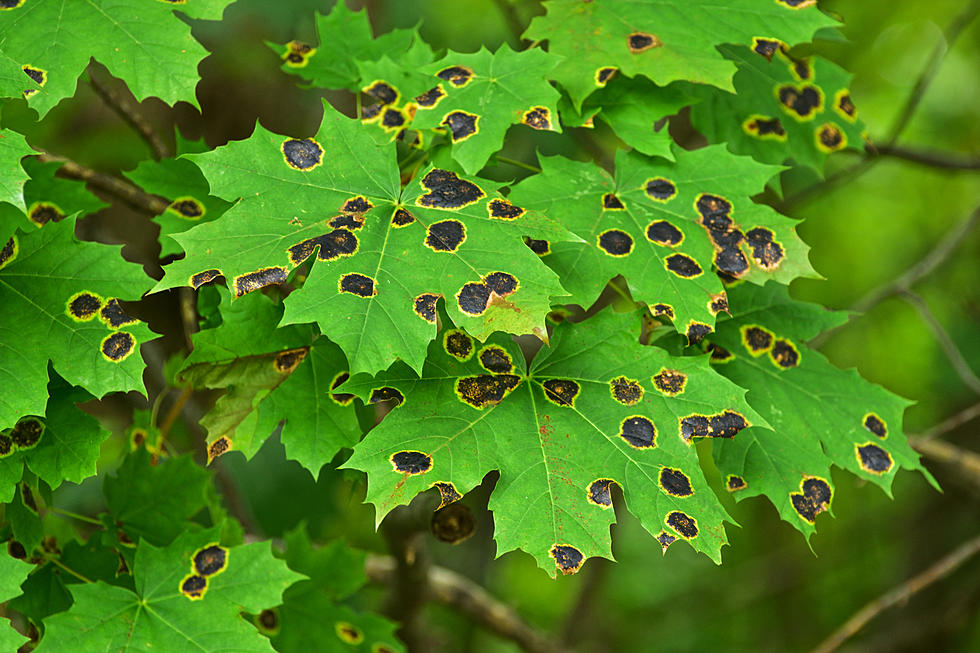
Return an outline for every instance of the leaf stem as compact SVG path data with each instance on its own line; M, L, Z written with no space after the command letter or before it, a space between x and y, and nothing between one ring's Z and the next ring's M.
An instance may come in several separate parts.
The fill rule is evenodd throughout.
M149 194L133 184L118 178L90 169L64 157L42 152L37 158L42 162L58 162L62 164L59 171L66 177L86 182L99 189L121 200L136 209L154 216L163 213L169 205L169 201L161 197Z
M166 439L171 428L182 411L183 407L190 398L193 392L193 387L188 383L182 389L181 393L172 405L160 427L160 434L159 441L161 445Z
M138 101L134 98L130 99L110 88L95 69L95 63L88 66L88 73L90 84L95 92L103 101L109 107L123 119L148 145L155 159L159 160L169 156L169 148L138 109Z
M515 159L498 155L494 155L497 162L506 164L524 169L536 173L541 173L542 171L540 167L534 166Z
M47 510L58 515L93 524L104 528L104 524L100 521L96 519L70 511L52 506L48 506Z
M56 558L48 558L48 561L70 574L83 581L87 583L95 583L92 580L70 568Z

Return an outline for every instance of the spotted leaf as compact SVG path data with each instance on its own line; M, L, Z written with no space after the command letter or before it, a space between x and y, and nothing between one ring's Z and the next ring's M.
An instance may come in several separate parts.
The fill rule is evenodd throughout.
M439 483L450 484L460 495L477 486L492 469L501 473L490 501L499 553L519 548L532 554L549 574L575 572L589 556L611 557L609 526L614 520L611 499L614 486L621 487L627 506L653 536L670 532L717 561L726 538L722 523L727 514L703 478L692 441L703 436L731 437L750 424L766 424L743 400L742 391L710 370L706 357L675 357L660 348L640 346L633 332L637 317L606 311L578 325L559 324L548 347L536 356L529 370L519 349L510 338L493 337L484 346L446 329L432 346L420 379L401 364L374 378L357 375L340 388L367 399L379 386L394 388L405 398L357 447L346 465L368 473L367 500L375 505L378 522L396 506L408 503L414 495ZM688 425L697 417L705 420L704 428ZM502 360L511 360L511 369L493 366Z

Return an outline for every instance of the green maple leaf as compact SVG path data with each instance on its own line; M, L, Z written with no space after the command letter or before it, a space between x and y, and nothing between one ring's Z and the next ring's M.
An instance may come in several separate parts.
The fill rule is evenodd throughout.
M361 78L358 69L358 62L377 61L385 55L395 58L409 50L413 45L431 50L419 39L416 29L395 29L374 39L366 11L352 11L342 2L337 2L328 15L316 14L316 29L319 44L307 44L295 41L285 44L268 44L283 60L283 70L310 80L313 86L324 88L357 90Z
M191 457L163 458L153 465L147 449L139 448L127 456L115 476L105 476L103 490L108 510L116 527L120 528L134 541L140 539L156 545L167 545L188 528L188 520L205 506L207 488L210 483L210 474L195 463Z
M436 486L447 503L478 485L492 469L501 473L489 505L494 515L498 554L519 548L532 554L543 569L573 573L589 556L611 557L609 527L613 520L611 485L621 486L629 510L639 518L645 529L666 545L681 536L717 562L726 539L722 523L727 514L703 478L691 437L714 435L731 436L749 424L766 424L742 399L744 391L711 371L706 357L674 357L662 349L639 345L633 332L637 316L618 316L607 310L578 325L559 324L548 347L526 369L520 350L510 338L494 337L483 347L458 330L445 330L432 346L420 380L403 366L372 378L354 377L340 389L364 397L389 397L399 404L358 446L346 466L368 472L367 500L376 505L378 522L397 505L406 504L419 492Z
M11 0L0 9L0 30L5 36L0 48L3 54L27 71L40 86L28 98L28 102L42 117L62 99L74 95L77 79L93 57L106 66L114 76L124 79L138 101L152 95L170 104L185 100L196 107L195 88L198 80L197 65L208 53L191 35L191 27L173 13L177 10L194 18L220 18L223 10L233 0L188 0L182 2L131 0ZM157 71L151 75L145 74L147 70ZM29 89L25 83L19 91ZM6 83L3 90L10 92Z
M36 484L25 480L18 484L13 500L4 506L4 517L11 529L14 539L22 545L30 556L39 545L44 535L44 528L41 522L37 504L38 498Z
M882 487L887 493L899 468L921 471L931 483L936 484L908 443L902 429L902 414L911 402L861 378L854 369L842 370L832 365L822 354L806 347L805 343L822 331L842 323L847 316L825 310L822 306L791 300L786 287L771 283L761 288L742 284L729 290L732 306L738 308L733 319L719 321L717 332L709 336L712 343L723 348L714 352L717 370L748 391L748 403L767 419L773 430L747 429L736 439L719 443L714 452L718 466L737 499L764 494L773 502L782 517L808 536L813 532L816 515L831 508L833 492L829 469L832 463Z
M222 273L236 295L285 280L290 271L310 257L317 259L303 287L287 297L284 324L313 322L346 352L352 372L375 372L399 358L420 369L427 344L435 334L435 300L446 296L451 318L483 340L494 330L543 334L551 297L565 294L555 275L521 244L523 236L550 233L559 238L572 236L543 216L527 214L495 194L496 183L480 180L476 184L446 170L426 169L402 189L393 144L377 145L361 125L326 106L320 130L312 139L286 138L257 127L253 137L192 157L210 181L212 193L229 200L242 199L220 219L174 236L188 255L170 265L158 289L189 284L196 286Z
M22 96L27 97L39 91L42 87L35 79L27 74L21 65L0 51L0 98L18 97Z
M164 212L153 219L160 227L161 258L180 254L182 250L171 235L185 231L196 225L212 221L218 218L230 207L230 203L209 194L208 183L199 169L187 159L165 159L160 161L144 160L134 170L123 174L148 193L164 197L171 203Z
M533 19L524 35L528 39L549 40L549 51L565 57L553 76L570 94L576 107L600 85L603 69L613 68L630 77L642 74L661 86L681 79L730 89L734 65L719 54L715 46L722 43L750 44L755 36L779 39L791 44L810 40L816 30L837 23L821 13L814 2L793 2L781 0L731 0L721 4L707 0L598 0L589 3L576 0L552 0L545 3L547 14Z
M11 130L4 129L0 131L0 186L0 202L7 202L23 211L25 210L24 185L30 176L21 166L21 159L26 156L35 153L27 143L24 136Z
M260 293L251 294L232 304L227 293L223 292L222 324L216 328L202 331L192 336L195 349L185 362L179 378L197 387L224 388L228 390L200 422L209 432L208 442L211 447L220 437L226 437L221 450L232 447L251 457L281 421L285 421L281 435L288 457L297 460L314 474L342 448L352 446L361 433L350 399L331 393L332 386L348 373L346 360L339 348L324 337L316 338L308 325L274 328L282 316L282 309Z
M14 629L9 619L4 618L0 620L0 649L11 651L19 651L21 647L29 643L30 640Z
M230 547L218 546L220 528L183 534L167 548L156 548L144 541L138 543L133 568L134 590L101 582L73 585L70 589L74 603L68 611L51 616L46 621L46 632L38 651L76 651L80 653L110 650L152 650L164 653L198 650L207 652L228 651L272 651L269 641L240 616L242 611L256 613L280 603L283 590L303 577L272 556L269 542Z
M755 45L755 51L745 47L721 46L719 50L739 67L734 79L735 95L706 87L694 88L692 92L703 101L693 107L691 115L692 124L712 142L727 142L732 151L753 156L764 163L781 163L790 159L821 172L828 153L845 149L861 150L864 143L864 124L859 119L848 88L852 76L838 66L820 57L795 60L785 55L776 41L762 40Z
M587 308L596 300L610 278L623 274L634 298L651 306L655 315L669 317L694 341L714 324L715 315L727 306L721 282L711 271L713 265L724 272L759 283L771 277L785 283L799 275L814 275L806 258L807 247L795 234L794 221L750 200L779 168L759 164L748 157L734 157L719 145L686 152L674 146L675 163L618 151L615 178L594 164L555 157L541 157L542 172L515 185L508 197L517 204L551 215L561 214L564 226L583 239L583 243L530 243L557 273L572 296L569 301Z
M28 158L23 161L23 167L31 177L24 186L24 196L28 218L36 227L40 227L52 220L57 221L76 213L83 217L110 205L89 192L83 182L55 176L62 164L58 162L43 162L34 158Z
M502 147L505 134L511 125L524 124L539 130L560 131L556 104L560 96L547 79L561 59L539 49L516 52L504 43L494 54L485 49L469 54L451 52L427 68L432 75L432 91L414 101L418 108L412 124L416 129L445 128L451 141L453 157L468 174L474 174L484 166L491 155Z
M77 241L74 236L75 219L68 218L26 235L17 234L8 242L9 254L0 267L0 383L5 387L19 387L19 392L0 395L0 428L10 427L23 415L43 415L47 398L48 362L71 384L82 386L97 397L116 391L143 390L142 374L144 365L138 346L153 337L147 326L126 314L116 300L138 299L152 283L139 266L127 262L117 255L118 249L95 243Z
M109 435L94 418L80 411L76 404L92 400L92 395L82 389L73 387L53 372L44 394L47 398L45 410L23 416L11 431L0 435L0 447L5 453L0 459L0 501L9 502L13 496L18 482L24 476L24 465L53 489L58 487L65 481L78 483L95 474L100 445Z
M35 567L30 564L6 554L0 556L0 602L5 602L13 598L20 596L22 592L20 586L27 578L29 574ZM5 627L0 623L0 631Z
M368 582L364 571L365 553L352 549L342 540L334 540L322 548L314 549L304 529L301 528L285 535L286 548L284 558L290 569L310 577L289 588L283 596L283 604L276 614L277 622L270 632L273 646L281 653L302 653L308 650L309 641L316 641L320 651L361 651L374 653L403 651L404 647L399 643L394 634L397 624L378 615L357 611L340 602L362 588Z

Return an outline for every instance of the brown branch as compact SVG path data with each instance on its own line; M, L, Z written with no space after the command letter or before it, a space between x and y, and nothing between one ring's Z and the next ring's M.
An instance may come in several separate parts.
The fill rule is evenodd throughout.
M533 653L555 653L563 650L547 636L531 627L509 606L492 597L486 590L469 579L451 570L436 566L430 566L427 572L425 598L454 608L485 628L516 644L524 650ZM391 585L397 578L396 562L393 558L384 556L369 556L365 564L365 570L370 581L378 584Z
M939 440L921 441L911 440L910 444L918 451L930 459L957 467L961 471L965 473L971 480L980 485L980 454L970 451L949 443Z
M929 441L946 433L953 430L975 418L980 417L980 402L960 411L942 422L919 435L909 439L912 445Z
M929 253L899 276L871 290L851 306L848 321L813 338L808 344L812 348L817 348L827 341L829 337L850 323L855 317L868 311L887 298L909 291L914 284L929 274L948 259L959 244L975 227L980 220L980 206L956 228L945 235Z
M883 145L876 148L876 155L898 158L928 166L947 169L958 169L969 170L980 169L980 158L967 156L959 153L942 152L930 150L925 150L896 145Z
M943 326L935 316L922 297L916 293L905 289L901 294L902 298L916 308L922 318L933 333L960 379L976 394L980 395L980 380L970 367L964 357Z
M587 626L596 622L590 617L596 613L597 607L601 605L601 589L607 579L613 563L608 560L596 557L589 561L582 573L584 575L575 604L567 615L560 640L562 647L569 649L582 640Z
M141 113L135 98L131 99L111 89L102 78L101 73L97 71L93 65L89 65L88 70L90 84L98 96L133 129L137 132L150 148L156 160L169 157L169 148Z
M193 393L193 389L191 385L187 383L182 389L181 393L172 405L160 427L159 439L161 445L168 436L169 432L176 420L179 416L185 404L191 397Z
M400 623L397 633L410 653L417 653L425 648L425 628L422 622L422 610L425 606L429 575L429 558L421 536L427 528L426 512L431 516L431 505L427 505L427 497L420 497L411 505L393 510L384 520L381 530L392 556L393 569L389 585L389 593L385 608L385 614Z
M916 576L895 587L863 607L838 629L816 647L811 653L830 653L838 648L848 639L856 634L869 622L890 607L905 602L924 588L948 575L980 551L980 534L953 551Z
M135 209L155 216L166 210L170 202L164 198L146 193L134 184L116 177L95 171L64 157L42 152L37 158L43 162L58 162L62 164L59 171L67 177L86 182L110 195L116 197Z

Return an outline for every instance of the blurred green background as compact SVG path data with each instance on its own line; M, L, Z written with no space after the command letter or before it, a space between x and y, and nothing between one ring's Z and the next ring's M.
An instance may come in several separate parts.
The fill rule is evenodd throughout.
M896 479L892 499L848 474L835 473L834 517L822 516L810 546L760 498L736 505L721 492L739 526L731 526L723 567L679 545L662 557L659 545L623 510L614 529L615 564L592 559L578 575L551 581L526 554L511 553L493 561L492 522L485 510L488 486L464 499L479 516L476 536L454 547L426 538L433 560L479 581L533 624L587 651L808 651L866 602L917 572L980 531L980 480L949 466L926 461L945 491L936 494L921 477L903 471ZM951 47L946 42L946 27L969 3L953 0L876 2L824 0L820 6L844 19L843 40L816 43L815 50L853 72L852 96L873 140L884 139L935 48L947 48L941 64L900 144L980 156L980 20L972 22ZM938 169L884 157L864 174L793 204L787 214L804 220L799 232L812 247L811 262L827 280L796 282L794 296L842 309L911 266L980 204L979 171ZM274 131L303 136L319 124L323 95L350 113L350 96L299 88L264 41L313 40L313 10L328 11L331 0L238 0L219 23L196 23L195 32L213 54L201 64L200 114L187 104L172 109L153 99L142 103L144 114L166 134L177 124L188 138L204 138L212 146L248 136L256 120ZM906 433L920 432L978 400L960 380L915 308L893 297L827 340L822 350L840 367L856 367L865 377L917 402L906 414ZM277 538L306 518L318 539L345 536L356 545L384 552L384 543L373 530L373 509L361 505L364 488L361 476L325 468L316 481L296 463L285 461L281 445L273 438L248 464L236 453L221 460L258 532ZM841 649L857 651L980 651L980 559L974 559L948 578L881 616ZM130 169L149 154L144 142L82 82L75 98L64 102L39 124L20 102L4 107L4 125L26 132L32 144L107 172ZM509 16L492 0L368 0L376 32L421 23L422 34L434 47L467 51L519 42L511 29L543 11L537 1L511 0ZM975 371L980 369L980 232L972 231L943 266L915 286ZM155 228L148 217L116 206L84 220L85 237L125 244L123 254L159 277ZM425 611L426 631L442 651L516 651L445 607L431 604ZM146 405L131 395L91 406L120 435L106 443L103 458L110 467L118 458L131 407ZM157 331L175 332L177 293L165 293L143 302L142 315ZM155 372L148 380L152 401L165 385L164 362L184 344L173 335L144 350ZM535 148L552 153L562 139L515 129L509 149L528 161ZM84 512L97 508L99 480L61 490L59 502ZM976 421L944 436L964 449L980 450ZM792 172L783 179L788 196L820 180ZM831 157L827 173L853 165L861 155L849 152ZM187 414L192 419L206 408L206 397L194 397ZM365 606L382 605L381 589L361 597ZM185 443L195 443L192 423L181 425ZM514 173L490 169L494 177Z

